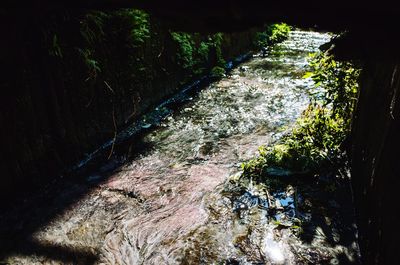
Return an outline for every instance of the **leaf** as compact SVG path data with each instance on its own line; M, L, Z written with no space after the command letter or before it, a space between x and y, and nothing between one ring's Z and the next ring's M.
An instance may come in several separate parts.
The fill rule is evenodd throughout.
M306 79L311 77L315 74L312 72L306 72L303 76L302 78Z

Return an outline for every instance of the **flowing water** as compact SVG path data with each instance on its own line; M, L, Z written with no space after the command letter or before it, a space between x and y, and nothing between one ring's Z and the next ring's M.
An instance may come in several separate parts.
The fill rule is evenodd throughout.
M256 155L259 146L273 143L292 125L309 103L309 92L313 82L302 77L307 69L307 54L317 50L320 45L330 40L330 34L301 31L292 31L288 40L274 47L265 58L257 55L233 70L227 76L203 89L188 103L161 121L157 128L142 136L135 144L143 151L106 177L102 175L87 176L87 183L99 180L87 195L33 234L31 240L42 244L63 246L73 249L85 249L99 257L98 262L104 264L300 264L337 263L343 260L352 261L357 259L357 247L353 238L343 243L342 232L335 224L335 215L328 210L337 206L339 202L318 193L316 184L305 184L290 180L266 184L254 183L250 180L241 182L237 180L240 173L240 164ZM32 255L22 256L9 257L10 261L33 264L51 262L50 258ZM318 196L334 205L327 210L312 199ZM307 210L307 206L320 209L319 215ZM61 194L58 200L62 200L65 195Z

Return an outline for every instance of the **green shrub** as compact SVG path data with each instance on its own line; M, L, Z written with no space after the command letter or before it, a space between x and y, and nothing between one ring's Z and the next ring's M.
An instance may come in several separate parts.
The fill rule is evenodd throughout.
M317 95L317 98L321 98L325 106L330 104L333 111L332 114L342 118L348 122L350 122L354 106L357 98L358 84L358 78L360 71L350 62L341 62L334 60L334 57L327 52L323 53L321 52L310 55L310 65L314 71L306 73L305 78L312 77L316 87L322 87L324 92L323 95Z
M225 72L226 61L223 57L222 50L223 33L218 33L208 36L202 37L198 35L181 32L171 32L171 37L177 44L178 49L176 55L178 63L183 69L189 72L191 76L198 76L206 73L206 70L211 71L211 75L218 77L222 77Z
M178 63L185 69L191 69L194 64L193 58L194 46L194 42L192 37L189 33L179 32L171 32L172 39L178 44L178 54L177 52Z
M222 48L223 34L221 33L217 33L213 35L212 40L212 45L214 46L216 53L216 62L217 66L221 67L225 67L226 63L225 59L223 57L222 52Z
M242 165L244 175L258 178L267 176L270 168L274 167L288 169L295 173L308 173L312 175L324 171L330 171L335 170L343 166L345 162L345 154L342 145L350 131L350 124L358 87L357 79L360 71L351 62L338 62L334 60L333 56L325 53L311 55L310 65L314 71L306 74L305 78L311 77L315 83L316 87L322 87L322 93L317 94L312 102L297 121L292 131L286 136L281 139L279 143L271 147L260 147L258 157Z
M220 78L224 76L225 74L225 70L224 68L219 66L214 66L216 67L213 67L211 71L211 75L214 77Z
M142 47L146 40L150 38L150 25L149 16L145 11L134 9L122 9L111 12L91 11L84 15L80 22L80 31L84 44L82 47L76 49L79 55L83 60L87 68L88 74L88 79L95 80L100 72L104 73L106 68L110 68L109 64L106 60L107 56L104 51L108 49L112 45L112 41L119 41L124 43L126 50L124 50L128 58L132 57L127 68L134 69L135 77L139 76L144 67L142 62L139 58L138 48Z
M210 43L209 43L205 41L201 41L197 50L197 53L198 63L204 63L208 61L209 57L210 47Z
M145 12L141 10L133 9L129 9L125 11L125 15L129 20L131 24L130 39L131 43L135 46L139 46L145 42L150 36L150 28L149 15Z
M268 39L268 45L273 45L273 44L281 42L287 39L291 30L290 26L284 23L279 23L277 24L273 24L268 26L266 30L267 35L269 36Z
M283 41L287 39L289 35L291 29L290 26L284 23L280 23L278 24L272 24L267 26L264 31L260 32L257 33L255 37L255 46L259 49L263 47L269 46Z

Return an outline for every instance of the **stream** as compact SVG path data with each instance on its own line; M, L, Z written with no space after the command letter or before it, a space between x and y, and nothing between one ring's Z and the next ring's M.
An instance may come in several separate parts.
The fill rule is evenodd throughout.
M347 179L322 176L315 180L295 179L278 172L276 177L263 184L240 178L241 163L255 157L259 146L273 144L290 128L310 102L310 90L314 86L311 80L301 78L307 70L307 55L331 39L331 34L294 30L287 41L273 47L265 58L257 54L231 71L227 76L203 89L179 109L169 113L157 125L133 141L128 158L123 159L124 163L110 172L105 163L102 170L85 177L84 181L72 185L70 193L84 185L92 185L90 191L32 234L30 240L45 245L55 245L74 250L85 250L99 258L94 263L103 264L348 264L358 263L359 255L350 188ZM18 264L59 264L48 256L32 254L28 255L16 254L8 257L8 262ZM57 194L55 201L61 201L69 196L69 192ZM88 264L84 261L77 260L66 264Z

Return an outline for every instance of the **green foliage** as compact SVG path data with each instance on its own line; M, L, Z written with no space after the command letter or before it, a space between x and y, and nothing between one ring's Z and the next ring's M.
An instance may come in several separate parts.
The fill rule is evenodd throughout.
M255 41L255 47L260 48L272 45L283 41L288 38L291 29L290 26L284 23L277 23L279 24L274 24L268 25L264 31L263 32L259 32L256 34Z
M323 88L322 93L315 97L313 101L298 120L293 130L276 145L268 148L264 147L259 148L259 157L241 165L245 175L257 178L268 175L268 168L272 167L289 169L293 172L302 173L310 173L314 174L326 170L335 170L342 166L344 162L344 152L341 147L350 130L350 124L352 112L354 108L358 86L357 83L359 71L354 65L349 62L338 62L334 60L333 56L326 53L320 53L312 56L310 62L313 72L307 73L304 78L312 77L316 85Z
M302 172L308 171L315 172L323 168L334 166L333 162L341 157L340 145L347 135L344 129L344 120L341 118L334 119L331 114L331 110L327 109L316 103L309 105L309 106L302 115L290 135L283 139L282 144L272 147L270 152L265 153L266 163L272 165Z
M224 68L219 66L214 66L216 67L213 67L211 71L211 75L214 77L220 78L224 76L225 72L225 69Z
M222 67L224 67L226 63L226 62L223 57L222 52L222 46L223 34L221 33L215 33L212 39L212 44L215 49L216 53L216 60L217 66Z
M225 72L225 68L226 62L223 57L222 50L222 44L224 35L221 33L217 33L210 36L201 37L200 35L192 34L181 32L171 32L171 37L176 43L178 48L176 56L179 65L185 70L197 76L205 73L206 70L211 71L211 75L218 77L222 77Z
M267 33L269 37L268 40L268 44L271 45L276 43L281 42L288 38L289 33L291 30L290 26L285 23L279 23L277 24L273 24L268 26L266 30L266 34Z
M290 134L283 138L278 144L271 147L261 147L259 150L260 156L248 162L243 164L244 174L257 178L268 175L268 168L272 167L277 168L288 169L294 173L310 173L314 174L323 170L333 170L343 162L343 152L340 147L347 134L344 129L345 124L343 119L334 119L330 110L317 104L311 104L305 111Z
M137 78L143 71L144 66L141 62L138 49L142 47L146 40L150 38L150 26L149 15L143 11L135 9L121 9L112 12L90 11L80 20L80 32L85 45L77 49L78 53L83 60L88 72L88 79L96 79L100 72L106 73L105 68L111 67L106 50L114 48L116 42L123 43L119 47L125 49L114 53L125 52L130 64L124 67L136 73L130 73Z
M193 66L193 73L195 76L199 76L206 73L207 67L208 62L209 64L210 58L210 51L211 45L208 41L204 40L203 39L195 49L193 55L193 61L194 59Z
M88 70L88 75L89 73L88 79L96 79L99 72L100 74L101 70L101 69L97 60L93 59L93 57L90 49L79 49L78 47L78 51L81 56L83 59L86 66Z
M199 61L201 62L205 62L209 59L210 45L209 43L205 41L201 41L197 50L197 52L198 56L197 56Z
M138 46L144 43L150 36L150 28L149 15L145 12L141 10L135 9L130 9L126 11L126 13L127 17L131 20L132 26L130 38L134 46Z
M314 71L306 73L305 78L311 77L315 83L317 87L322 87L324 92L323 96L324 106L331 104L333 112L332 114L342 118L347 121L350 121L351 116L357 97L357 91L358 85L357 81L360 70L356 68L349 62L341 62L335 61L333 55L329 55L328 53L316 53L310 55L310 65Z
M171 32L171 35L173 39L178 45L179 49L177 55L178 61L181 66L185 69L191 69L194 64L193 56L194 48L194 41L192 37L193 36L188 33L180 32Z

